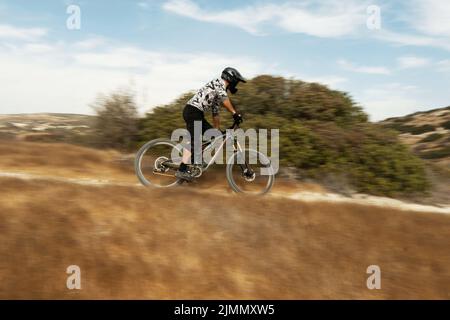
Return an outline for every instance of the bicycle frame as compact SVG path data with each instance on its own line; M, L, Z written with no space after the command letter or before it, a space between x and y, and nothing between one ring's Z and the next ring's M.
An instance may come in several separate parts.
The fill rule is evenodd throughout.
M190 164L190 166L200 166L203 172L207 171L208 168L214 163L218 156L222 154L221 152L226 144L228 140L234 139L233 148L234 153L243 151L243 149L239 143L237 139L235 139L236 135L235 134L235 130L239 128L238 124L235 122L232 127L228 128L228 130L232 130L232 133L226 132L226 133L214 138L212 141L202 142L202 153L212 148L215 144L217 140L221 137L223 141L221 143L215 154L205 166L202 164ZM174 165L173 160L168 160L166 165L174 169L178 169L178 165ZM248 167L247 161L244 166ZM182 151L185 147L180 147ZM241 165L242 168L242 164Z
M242 148L239 143L235 138L234 132L233 130L233 134L230 134L226 133L221 136L223 140L219 147L214 155L203 169L205 171L215 162L216 158L220 155L222 150L226 144L228 140L234 139L233 147L233 151L235 152L237 151L242 152ZM216 140L220 137L216 137L213 141L209 141L202 144L202 148L203 152L212 148L216 142ZM203 148L206 144L207 146Z

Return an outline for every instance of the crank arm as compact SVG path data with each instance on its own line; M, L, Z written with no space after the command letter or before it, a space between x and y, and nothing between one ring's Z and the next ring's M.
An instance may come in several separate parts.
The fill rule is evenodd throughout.
M158 175L170 177L175 177L175 176L174 174L170 175L172 174L167 174L153 171L153 174Z

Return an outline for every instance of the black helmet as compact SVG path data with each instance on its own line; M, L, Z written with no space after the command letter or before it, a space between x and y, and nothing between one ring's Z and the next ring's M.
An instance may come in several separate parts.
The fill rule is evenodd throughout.
M221 78L227 81L228 81L229 84L227 88L233 94L237 92L237 88L236 87L239 82L247 83L246 82L246 81L243 77L236 69L231 67L226 67L222 72Z

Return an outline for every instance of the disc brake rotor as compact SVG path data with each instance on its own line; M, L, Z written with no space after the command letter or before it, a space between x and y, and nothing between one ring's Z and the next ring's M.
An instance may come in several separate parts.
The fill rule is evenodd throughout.
M245 169L243 173L243 175L244 179L248 182L250 182L254 181L256 177L256 173L255 172L251 172L247 169Z
M192 176L195 178L199 178L202 174L202 170L203 171L201 167L199 166L195 166L191 168L192 172Z
M154 170L158 172L166 172L170 169L168 167L164 166L164 162L168 161L169 160L167 157L161 156L156 159L154 163Z

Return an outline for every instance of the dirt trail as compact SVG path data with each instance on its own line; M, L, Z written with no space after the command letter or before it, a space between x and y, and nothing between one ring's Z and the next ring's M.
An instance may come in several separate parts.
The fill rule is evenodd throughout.
M445 214L450 214L450 207L446 206L439 207L405 202L390 198L373 196L362 194L358 194L351 196L345 196L333 193L323 192L297 191L295 189L288 192L280 192L274 191L264 197L286 198L306 202L320 202L343 203L351 203L372 206L391 208L400 210L420 212L429 212ZM0 177L5 177L22 179L27 180L42 180L55 181L95 186L117 186L140 187L143 186L138 183L134 183L108 180L104 179L78 178L69 178L54 176L32 174L24 172L0 172ZM222 189L204 188L200 188L196 191L203 193L211 193L223 195L229 195L229 193L224 193Z

